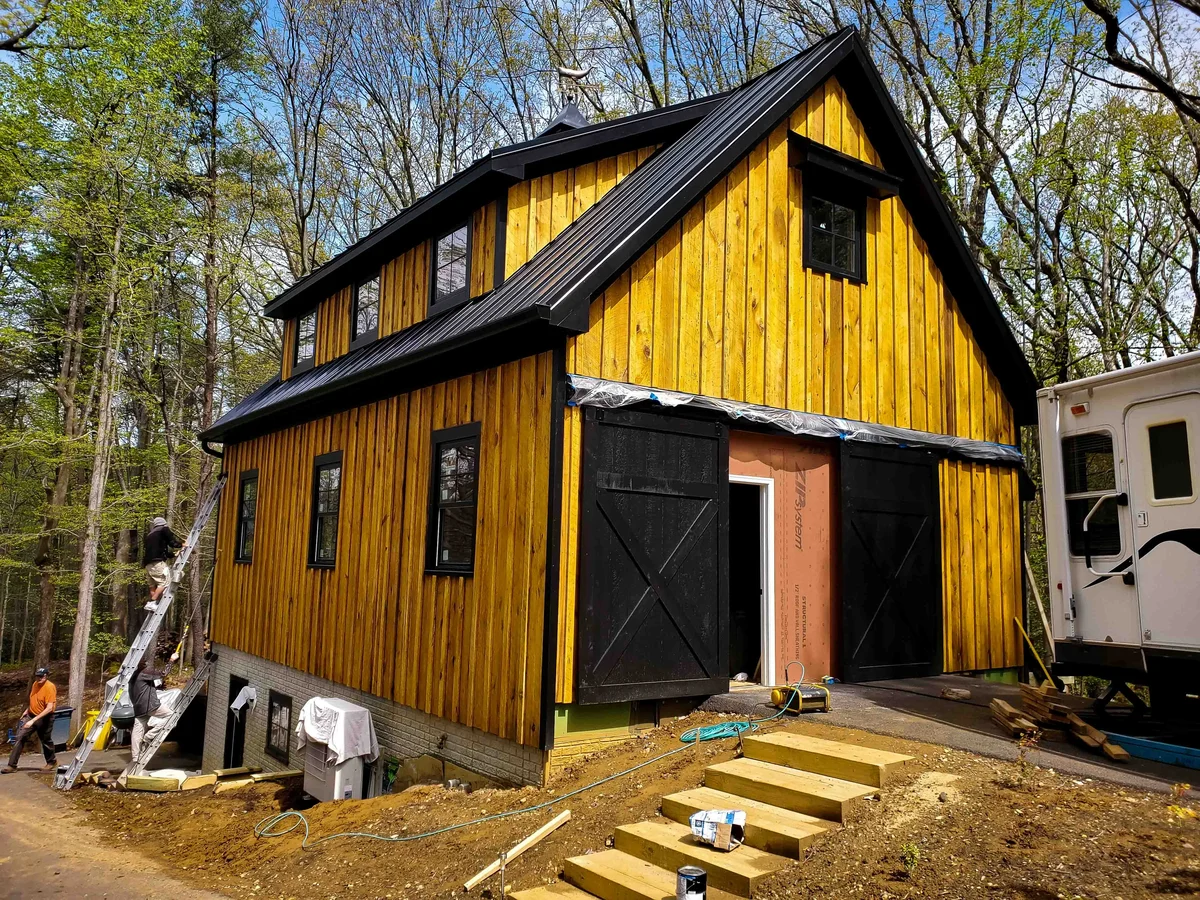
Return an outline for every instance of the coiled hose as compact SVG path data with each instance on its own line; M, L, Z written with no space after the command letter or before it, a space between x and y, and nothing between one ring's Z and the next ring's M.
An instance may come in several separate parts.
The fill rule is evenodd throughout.
M401 843L420 840L468 827L547 808L637 771L683 751L693 744L740 737L783 715L788 704L784 705L777 713L765 718L717 723L687 730L680 737L682 746L582 787L539 804L502 812L412 835L382 835L369 832L347 831L311 839L309 822L300 811L288 811L265 817L254 826L254 833L257 838L280 838L302 827L304 836L301 848L308 849L334 839L355 837L384 842ZM792 690L798 692L798 686L792 685Z

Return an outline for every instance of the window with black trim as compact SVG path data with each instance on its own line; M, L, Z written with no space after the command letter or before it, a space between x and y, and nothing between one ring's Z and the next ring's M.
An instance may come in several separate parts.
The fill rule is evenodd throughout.
M464 223L441 235L434 243L434 251L431 255L431 284L430 309L439 311L459 305L469 299L469 278L471 243L471 230L468 223Z
M807 267L857 281L865 280L865 195L860 192L855 196L850 190L844 198L828 197L806 190L804 241L804 262Z
M355 284L352 307L352 329L351 348L353 349L375 340L378 335L380 291L380 278L377 276Z
M1153 494L1155 500L1191 498L1193 494L1193 488L1188 438L1187 423L1183 420L1150 426L1148 432Z
M252 562L256 520L258 485L258 470L249 470L242 473L239 478L238 512L235 561L245 563Z
M431 441L433 450L429 518L427 530L427 570L461 574L472 574L474 559L480 437L480 423L474 423L434 432Z
M309 564L318 567L333 567L336 563L342 467L342 454L340 450L317 457L314 461L312 496L312 518L311 522Z
M297 319L294 357L293 364L293 373L311 367L315 358L315 347L317 324L317 310L315 309Z
M1070 552L1073 556L1085 557L1083 522L1100 496L1116 491L1116 470L1112 436L1106 432L1093 432L1063 437L1062 442L1064 474L1064 491L1067 506ZM1111 500L1102 504L1089 523L1088 535L1091 556L1119 556L1121 551L1121 538L1117 503Z
M267 736L265 752L283 763L288 763L289 757L292 714L292 698L270 689L269 694Z

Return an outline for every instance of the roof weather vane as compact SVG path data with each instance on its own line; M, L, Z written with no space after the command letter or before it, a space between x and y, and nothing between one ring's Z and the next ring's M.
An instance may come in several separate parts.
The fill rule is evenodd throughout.
M563 106L570 104L578 105L584 85L580 82L591 72L591 65L583 69L574 69L562 66L556 66L559 77L559 86L560 98Z

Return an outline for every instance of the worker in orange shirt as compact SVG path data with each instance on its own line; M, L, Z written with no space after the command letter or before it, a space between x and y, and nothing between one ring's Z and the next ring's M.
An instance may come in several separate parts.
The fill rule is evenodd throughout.
M51 772L56 770L57 764L55 749L52 735L54 715L56 704L56 686L48 679L48 670L44 667L39 667L35 672L35 679L29 697L29 702L21 718L9 762L0 772L5 774L15 772L26 741L30 735L36 732L40 741L46 764L42 771Z

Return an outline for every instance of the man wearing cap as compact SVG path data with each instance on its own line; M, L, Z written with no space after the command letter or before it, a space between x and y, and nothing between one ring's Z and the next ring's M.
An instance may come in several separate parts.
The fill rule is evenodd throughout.
M31 690L27 707L22 715L8 765L0 770L4 775L17 771L20 756L30 735L36 733L40 741L46 764L42 771L54 771L57 767L56 755L52 736L54 713L56 706L56 686L48 679L48 669L41 667L35 671L35 679Z
M171 579L171 561L175 550L182 547L182 543L169 527L165 518L155 517L144 539L143 563L150 586L150 600L144 608L152 612L156 610L158 601Z

